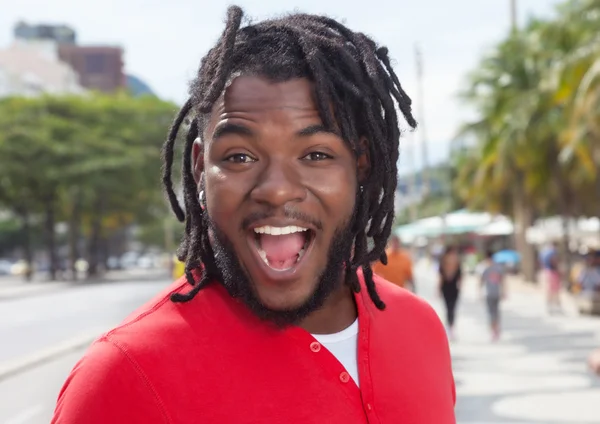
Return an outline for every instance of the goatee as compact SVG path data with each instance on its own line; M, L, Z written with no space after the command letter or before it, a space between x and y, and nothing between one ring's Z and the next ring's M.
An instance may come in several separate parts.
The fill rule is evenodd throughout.
M313 312L321 308L330 295L344 283L345 265L350 258L353 246L352 219L342 228L337 230L332 239L328 254L327 264L321 273L317 276L318 282L311 296L296 308L278 310L270 308L263 304L258 297L253 284L237 257L232 244L225 234L214 223L205 213L204 220L210 233L212 233L211 242L214 254L216 267L220 272L220 282L232 297L240 299L255 315L264 320L268 320L281 328L292 325L296 325Z

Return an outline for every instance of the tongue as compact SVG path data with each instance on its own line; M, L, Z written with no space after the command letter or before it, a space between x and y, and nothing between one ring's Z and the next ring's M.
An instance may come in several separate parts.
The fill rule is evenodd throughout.
M260 244L263 251L265 252L270 265L275 268L284 269L291 267L297 261L297 256L304 245L305 239L302 233L291 233L293 234L281 235L272 235L262 234L260 237Z

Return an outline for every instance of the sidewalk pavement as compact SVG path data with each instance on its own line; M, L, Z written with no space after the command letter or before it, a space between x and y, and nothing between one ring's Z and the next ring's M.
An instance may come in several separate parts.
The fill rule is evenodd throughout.
M508 296L510 297L511 293L518 293L524 295L530 295L539 297L545 300L546 298L546 294L545 289L541 283L537 282L528 282L520 275L510 275L507 279ZM564 315L575 317L580 315L575 296L567 291L563 289L560 294L561 307Z
M457 395L456 414L458 424L600 424L600 378L592 374L586 364L587 357L592 350L600 346L600 317L578 316L567 293L563 304L564 314L550 315L547 311L544 291L540 286L528 283L517 277L509 279L509 293L501 308L503 333L499 342L492 343L485 304L480 295L477 278L471 275L464 278L457 314L456 340L450 341ZM421 288L418 292L427 299L438 313L441 319L445 320L445 311L442 300L436 296L437 272L432 266L417 264L414 269Z
M82 287L87 285L119 282L128 281L140 281L154 279L166 279L170 278L168 270L159 268L153 269L132 269L126 270L110 271L101 277L90 279L81 279L77 281L44 281L44 276L39 274L30 282L25 281L20 277L10 276L4 277L0 277L0 301L5 300L49 293L71 287Z

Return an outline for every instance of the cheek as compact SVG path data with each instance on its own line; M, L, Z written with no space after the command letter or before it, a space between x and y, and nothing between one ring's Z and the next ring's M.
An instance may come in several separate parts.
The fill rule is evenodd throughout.
M227 180L225 176L219 168L215 166L212 166L208 165L205 171L205 187L207 199L207 207L212 218L216 219L232 208L229 204L232 199L230 192L232 188L231 185L227 184Z
M356 199L357 181L356 175L345 167L326 169L321 172L313 172L310 177L309 182L311 190L321 203L326 210L329 219L334 220L339 220L346 219L353 213Z
M236 215L240 210L240 205L245 197L247 188L244 179L234 178L225 174L219 167L213 165L206 168L205 173L205 186L208 212L213 220L218 223L222 223L233 222ZM226 231L229 225L218 225L221 229Z

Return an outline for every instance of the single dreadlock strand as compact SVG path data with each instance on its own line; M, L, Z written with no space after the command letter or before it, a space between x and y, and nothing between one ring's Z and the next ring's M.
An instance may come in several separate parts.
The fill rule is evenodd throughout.
M188 212L187 220L189 221L191 230L188 234L189 241L185 259L188 281L192 285L196 285L195 281L189 279L192 270L198 267L199 258L199 247L197 242L196 244L197 233L202 230L202 223L198 221L202 211L196 193L196 185L192 170L192 155L194 143L199 134L198 121L196 117L192 122L187 136L184 151L182 167L182 178L185 189L185 205Z
M188 99L177 115L169 131L168 137L164 144L162 150L163 164L163 173L162 177L163 185L167 194L171 207L177 218L182 223L185 219L185 214L180 205L173 187L172 176L172 169L174 154L174 148L179 130L185 118L189 113L192 107L191 100Z
M207 285L210 280L206 279L203 277L190 291L184 294L180 293L173 293L171 296L171 301L175 303L182 303L187 302L193 299L205 285ZM194 280L194 278L190 271L186 270L186 274L188 278Z
M397 95L396 99L403 114L408 123L413 129L417 127L417 123L412 114L411 107L412 101L405 92L396 74L393 69L388 53L388 49L384 47L377 50L377 56L384 64L389 76L391 79L397 90Z
M318 107L323 116L325 125L330 128L334 127L334 121L328 102L330 94L330 90L328 89L327 82L321 77L322 73L322 66L319 59L319 53L300 38L298 42L304 54L313 77L315 81Z
M373 273L370 264L367 264L362 266L365 283L368 292L370 297L375 304L378 309L384 310L386 306L379 296L377 292L373 278Z
M243 15L242 9L236 6L231 6L228 10L228 17L227 24L222 37L223 41L222 46L222 52L217 69L217 73L224 76L229 75L232 66L230 58L235 42L236 36L240 26ZM209 90L206 94L201 107L202 111L207 111L214 102L220 95L224 88L226 82L225 78L220 78L215 84L211 85Z
M355 293L359 293L361 291L361 287L358 278L356 274L356 270L352 264L348 263L345 268L345 282Z

